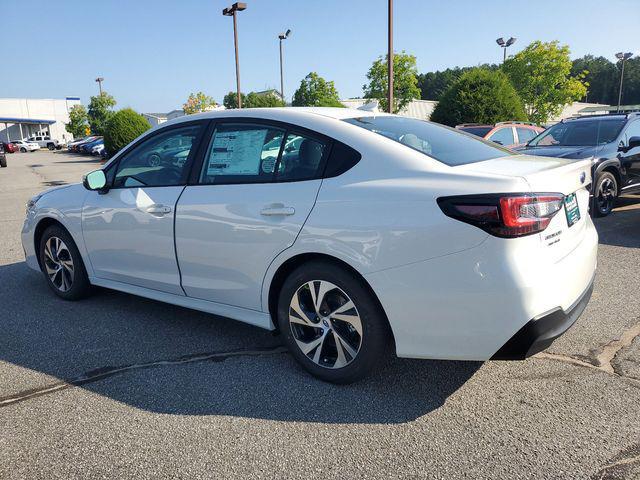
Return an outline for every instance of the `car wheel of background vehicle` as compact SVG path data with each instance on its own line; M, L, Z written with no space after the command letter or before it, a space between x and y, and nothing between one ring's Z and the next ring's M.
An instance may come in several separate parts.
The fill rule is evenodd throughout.
M615 205L618 193L618 188L616 178L609 172L602 172L597 178L594 199L594 212L596 216L601 217L610 214Z
M3 168L7 166L6 156L1 156L0 159L0 168Z
M387 320L373 295L356 275L328 262L314 261L303 265L294 270L285 281L280 292L278 304L278 324L285 343L296 360L310 373L325 381L344 384L359 380L375 367L376 363L387 355L390 336Z
M60 297L67 300L78 300L88 295L90 291L90 283L81 257L76 245L71 236L66 230L57 225L52 225L46 229L40 240L39 257L42 271L50 288Z
M161 157L159 155L155 154L151 154L150 156L149 154L148 160L149 166L155 167L160 165L161 161Z
M47 143L47 148L51 151L53 151L55 149L55 145L53 143L49 143L48 145Z
M26 153L27 150L25 149L27 148L21 147L20 150L21 153Z

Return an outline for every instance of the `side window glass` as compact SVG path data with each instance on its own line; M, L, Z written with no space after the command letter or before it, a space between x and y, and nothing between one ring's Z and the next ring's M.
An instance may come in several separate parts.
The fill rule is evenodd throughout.
M285 132L281 129L266 125L252 124L222 124L217 126L214 132L205 157L200 175L200 184L248 183L262 183L272 181L276 164L281 148Z
M519 141L520 143L524 143L529 141L537 135L536 131L531 129L521 128L516 128L518 135Z
M630 138L635 137L640 137L640 121L636 120L636 121L632 122L627 129L625 136L626 138L627 143L628 143Z
M201 125L171 129L163 133L158 134L143 142L125 155L118 163L113 181L113 187L120 187L170 186L182 184L186 166L196 139L202 127Z
M515 143L514 141L513 132L511 127L507 127L505 128L501 128L492 134L489 138L489 140L493 141L502 145L511 145Z
M298 181L319 178L322 173L323 161L327 153L328 148L326 143L313 138L293 133L289 133L286 139L284 149L278 165L277 178L278 181Z

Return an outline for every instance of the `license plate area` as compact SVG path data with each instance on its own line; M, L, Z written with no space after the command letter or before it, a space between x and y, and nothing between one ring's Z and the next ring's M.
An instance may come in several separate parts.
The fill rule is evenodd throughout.
M581 217L578 203L577 198L575 193L573 193L564 197L564 208L566 216L568 227L571 227L579 221Z

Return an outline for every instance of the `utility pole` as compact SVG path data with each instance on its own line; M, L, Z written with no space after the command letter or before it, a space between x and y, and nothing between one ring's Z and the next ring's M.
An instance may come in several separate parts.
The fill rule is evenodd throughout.
M394 89L393 74L394 52L393 51L393 0L388 0L388 107L387 111L393 114L393 93Z
M102 95L102 83L104 80L104 78L102 77L97 77L95 80L95 82L97 82L99 86L99 91L101 97Z
M285 33L280 33L278 37L279 39L280 66L280 78L281 88L280 92L283 103L285 100L284 96L283 67L283 40L287 39L291 33L291 29L287 29Z
M627 60L633 56L633 52L622 53L624 52L617 52L616 56L622 63L621 67L621 71L619 91L617 110L618 113L620 111L622 95L623 84L624 74L624 69L626 60Z
M240 77L239 60L238 45L237 22L237 12L242 11L246 9L246 3L242 2L236 2L231 7L223 9L223 16L233 16L234 39L235 53L236 73L237 93L237 100L238 108L242 108L241 92L240 87Z

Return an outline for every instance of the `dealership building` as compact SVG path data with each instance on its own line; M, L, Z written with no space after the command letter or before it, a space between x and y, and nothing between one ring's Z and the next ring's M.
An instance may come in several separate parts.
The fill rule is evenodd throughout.
M69 110L75 105L80 104L80 97L67 97L63 99L0 98L0 141L5 142L24 139L34 135L42 134L63 143L70 141L74 137L64 127L69 121Z

